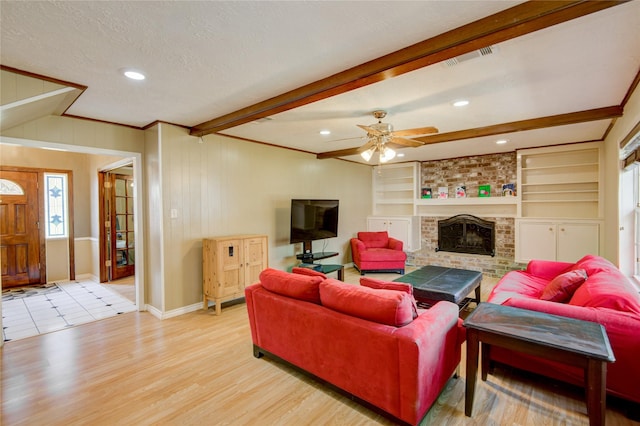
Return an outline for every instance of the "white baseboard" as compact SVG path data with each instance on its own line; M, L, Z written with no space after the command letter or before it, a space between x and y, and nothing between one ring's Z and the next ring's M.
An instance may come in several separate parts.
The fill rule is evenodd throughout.
M202 308L202 303L200 302L195 304L194 304L172 310L171 311L163 312L151 305L146 304L146 310L150 312L154 316L161 320L170 318L196 311Z
M99 283L99 278L96 276L90 273L85 273L87 274L77 274L75 278L77 279L75 280L89 280L96 283Z

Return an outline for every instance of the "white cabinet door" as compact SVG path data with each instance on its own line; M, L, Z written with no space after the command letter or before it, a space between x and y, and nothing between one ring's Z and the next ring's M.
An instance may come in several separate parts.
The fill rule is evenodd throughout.
M557 260L565 262L575 262L587 254L599 255L599 224L595 223L559 223L557 226Z
M403 242L403 247L406 251L411 249L411 239L410 235L411 221L408 219L394 218L388 219L388 226L387 230L390 237L397 239Z
M522 221L518 223L516 239L517 243L516 250L516 257L519 262L527 262L533 259L552 260L556 260L556 225L552 222L528 222Z
M386 218L368 218L367 221L367 231L372 232L388 231L388 227L387 225L388 219Z
M575 262L587 254L600 255L600 225L596 222L583 222L525 221L517 221L516 236L516 260L520 262L527 262L533 259L538 259L568 262Z
M371 232L387 231L389 236L403 242L403 251L415 251L420 249L421 242L420 239L420 218L418 217L382 216L374 217L367 217L367 230Z

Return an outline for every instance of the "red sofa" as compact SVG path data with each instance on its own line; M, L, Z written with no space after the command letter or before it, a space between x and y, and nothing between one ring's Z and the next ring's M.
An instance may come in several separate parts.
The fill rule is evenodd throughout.
M607 393L640 404L640 295L632 283L609 261L601 257L588 255L574 264L570 263L536 260L530 261L525 271L510 271L498 282L488 297L489 302L527 309L599 323L605 327L616 361L607 365ZM583 370L495 347L491 347L490 360L579 385L584 386Z
M325 277L289 273L267 268L260 276L260 282L246 288L245 293L255 356L259 358L266 354L285 361L356 399L360 403L404 423L415 425L423 418L455 371L460 361L462 344L466 335L458 316L458 307L452 303L442 301L429 310L416 312L410 291L388 289L400 288L399 283L386 283L391 286L377 289L342 282Z
M352 257L354 265L360 272L362 276L367 272L396 272L404 275L405 263L407 256L403 249L403 242L388 236L387 231L380 231L378 232L359 232L356 238L351 238Z

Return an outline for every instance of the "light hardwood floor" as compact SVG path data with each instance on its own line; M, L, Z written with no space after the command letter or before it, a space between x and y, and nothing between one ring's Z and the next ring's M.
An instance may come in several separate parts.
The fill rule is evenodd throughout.
M113 291L119 294L129 300L135 303L136 302L135 287L135 277L134 275L109 282L100 283L103 285Z
M2 350L2 425L309 425L389 425L393 423L285 366L267 358L254 359L245 303L223 307L222 316L215 316L212 308L161 321L146 313L131 313L65 330L7 343ZM422 425L588 425L583 395L579 390L505 369L497 369L487 382L479 382L472 419L464 416L464 357L459 378L450 380L437 402L423 421ZM607 425L638 425L624 416L619 407L610 403L606 415ZM485 297L494 281L486 277L482 286ZM347 269L345 281L357 281L358 275Z

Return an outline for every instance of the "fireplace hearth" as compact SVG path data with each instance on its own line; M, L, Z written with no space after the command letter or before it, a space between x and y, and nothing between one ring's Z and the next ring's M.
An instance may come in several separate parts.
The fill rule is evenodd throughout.
M495 256L495 223L490 221L484 220L475 216L466 214L460 214L447 219L438 221L438 245L436 252L440 251Z

